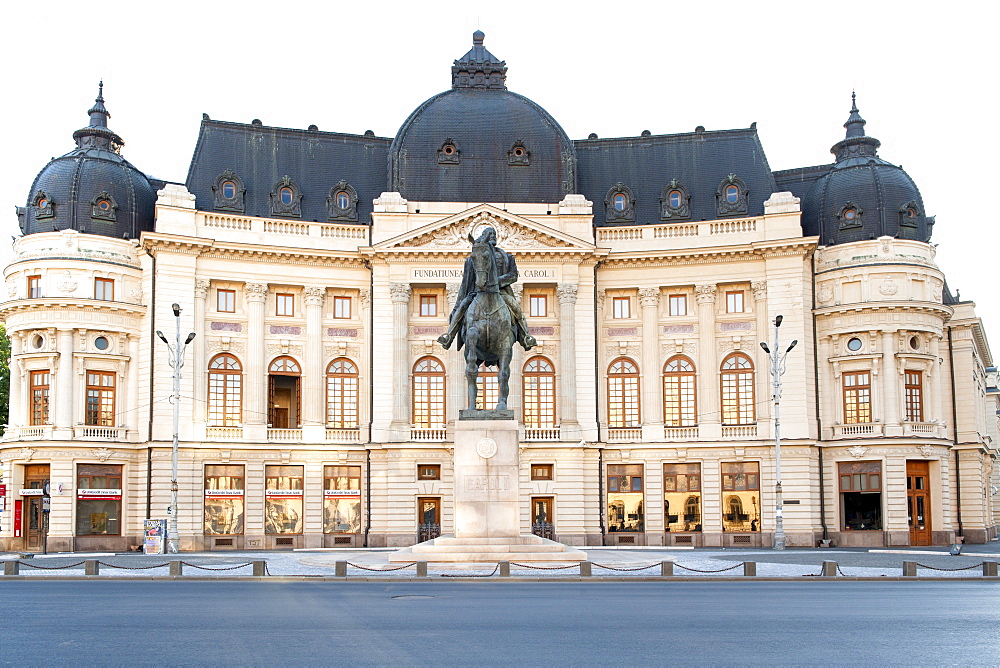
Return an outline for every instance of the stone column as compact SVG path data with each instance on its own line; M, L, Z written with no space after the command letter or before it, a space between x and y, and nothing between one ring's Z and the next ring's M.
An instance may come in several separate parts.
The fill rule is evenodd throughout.
M359 436L362 443L371 441L370 426L372 416L371 395L369 388L373 380L371 376L371 339L373 335L370 329L371 322L372 296L370 289L360 289L359 294L360 316L362 324L362 344L358 360L359 366L359 377L358 416L360 432ZM325 395L325 385L323 391Z
M700 284L695 286L695 295L698 312L699 353L697 374L698 386L699 434L701 438L716 439L721 437L721 421L719 387L719 368L718 357L716 353L715 316L716 284Z
M525 361L525 355L532 356L534 351L524 351L520 344L515 341L512 348L511 372L509 385L508 408L515 411L515 418L523 427L523 368ZM517 303L522 304L524 285L520 283L514 283L511 287Z
M942 409L943 405L942 378L944 371L942 364L940 345L942 338L938 335L932 335L930 339L930 348L933 358L928 374L927 392L924 398L923 412L925 422L936 419L939 425L946 420L946 414ZM935 435L942 435L940 426L935 429Z
M192 421L195 433L192 435L197 439L204 438L207 421L207 389L208 385L206 351L207 339L206 306L210 283L207 279L197 279L195 283L194 320L193 327L196 337L191 345L191 354L190 375L193 385L193 396Z
M391 430L395 439L408 439L411 422L410 409L410 364L408 349L408 331L409 307L411 290L408 283L391 283L389 287L393 310L393 406Z
M642 325L641 384L641 411L643 435L643 441L657 441L663 438L663 418L662 389L658 330L660 293L660 287L639 288Z
M439 349L446 366L447 409L448 413L448 430L451 435L454 431L454 423L459 410L467 407L466 380L464 374L464 359L461 353L457 348L457 343L453 343L449 350ZM461 283L446 283L447 310L450 315L456 304Z
M30 376L26 372L23 365L17 357L23 350L24 342L23 333L14 333L10 338L8 417L7 423L12 433L15 427L30 424L30 410L31 406L29 380ZM50 369L50 384L52 381L52 369ZM51 415L47 422L51 423ZM27 409L25 410L25 400Z
M306 323L306 336L305 355L301 388L303 395L301 404L303 411L301 425L303 441L307 443L321 443L325 441L325 398L324 383L326 372L323 350L323 307L326 294L326 287L307 286L304 290L304 300Z
M903 370L898 368L895 352L895 344L896 332L883 331L881 344L883 361L881 382L883 402L883 406L873 406L874 411L873 418L881 417L884 423L884 436L902 436L900 390ZM874 375L872 379L873 391L876 380Z
M567 438L578 433L579 429L577 409L576 384L580 381L577 377L575 320L578 285L574 283L561 283L557 285L556 293L559 304L559 368L557 368L557 376L559 380L559 395L557 399L561 436Z
M138 336L130 334L122 337L126 342L128 353L128 366L125 401L127 413L124 417L124 423L127 429L126 436L130 442L136 442L143 439L139 439L140 420L138 383L139 377L140 355L140 344Z
M58 372L53 380L55 385L54 402L55 426L53 437L57 439L68 439L73 437L74 393L74 385L77 381L74 372L73 354L74 344L74 329L58 329L58 348L59 355Z
M756 407L758 437L773 437L773 429L769 421L771 417L773 381L769 371L770 357L756 343L760 341L773 341L773 332L772 323L767 310L767 286L766 281L751 281L751 287L753 296L757 341L752 341L743 347L753 346L755 371L755 392L758 399ZM782 336L781 340L782 350L790 343L791 339Z
M263 442L267 440L267 419L268 415L265 358L265 312L268 290L267 283L248 283L246 285L246 292L248 323L246 364L243 376L244 390L243 416L244 434L245 440Z

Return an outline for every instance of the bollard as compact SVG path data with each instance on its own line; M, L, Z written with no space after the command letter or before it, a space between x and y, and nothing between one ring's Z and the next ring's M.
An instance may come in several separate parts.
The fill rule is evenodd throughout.
M12 561L8 560L4 562L4 575L19 575L19 561L15 560Z
M335 577L347 577L347 561L335 561Z
M259 577L263 577L267 575L267 564L266 560L253 560L252 563L253 572L253 576Z
M580 567L580 576L585 577L590 577L592 574L592 566L591 562L587 561L581 561L579 565Z
M178 560L169 561L169 576L183 576L183 563Z
M416 564L416 573L417 577L428 577L428 561L417 561Z
M903 571L902 575L905 577L915 577L917 574L917 566L916 562L908 561L903 561Z
M822 576L827 577L836 577L838 574L838 563L834 561L822 561Z
M671 561L661 561L661 577L672 577L674 574L674 563Z
M506 561L499 561L499 577L510 577L510 562Z
M983 561L983 577L998 577L998 562L988 561Z
M744 562L743 575L747 577L752 577L756 576L756 562Z
M85 568L85 575L90 576L95 576L99 575L99 564L97 560L85 560L84 564Z

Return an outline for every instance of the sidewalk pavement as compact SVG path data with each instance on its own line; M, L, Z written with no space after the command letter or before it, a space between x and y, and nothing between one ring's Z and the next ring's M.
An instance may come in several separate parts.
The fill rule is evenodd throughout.
M636 577L659 576L661 561L673 561L675 576L721 577L742 576L742 562L755 562L757 577L799 577L820 575L822 561L838 562L841 575L860 577L901 577L903 561L917 561L920 576L949 577L982 577L981 562L1000 561L1000 544L992 542L984 545L965 545L960 556L950 556L947 547L886 549L838 548L792 548L781 551L765 549L674 548L654 547L582 547L592 565L593 576ZM265 560L269 576L334 577L336 561L348 562L347 576L354 578L412 578L416 574L413 566L399 568L400 564L390 564L388 559L394 548L333 548L313 550L213 552L185 552L175 555L145 555L138 553L56 553L20 559L20 576L84 576L84 559L101 561L100 576L121 577L151 577L168 575L167 561L182 560L185 576L206 577L238 577L252 575L251 561ZM495 574L496 564L449 564L429 563L428 576L474 577ZM541 564L531 567L510 563L511 576L525 578L577 577L580 571L577 565L559 568L557 564ZM20 553L0 553L0 560L17 560Z

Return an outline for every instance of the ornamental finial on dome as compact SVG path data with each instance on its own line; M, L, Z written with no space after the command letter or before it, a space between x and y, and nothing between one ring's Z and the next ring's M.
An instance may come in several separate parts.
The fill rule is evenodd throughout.
M94 104L87 112L90 116L90 126L95 127L107 127L107 120L111 117L104 105L103 90L103 79L99 83L99 92Z
M473 32L473 48L461 58L455 61L452 68L452 89L464 88L495 89L506 90L505 80L507 68L504 61L497 58L486 49L484 45L485 34L479 30Z
M88 111L90 118L89 125L74 132L73 137L79 148L96 148L118 153L124 142L120 136L108 129L107 121L111 116L104 105L103 90L103 79L99 84L99 92L94 104Z
M875 157L880 143L876 138L866 136L864 128L866 122L861 116L856 104L856 92L852 90L852 105L849 117L844 126L846 130L845 139L837 143L831 148L831 152L836 156L838 163L849 158L860 158Z
M850 116L843 126L847 129L846 138L865 136L864 128L866 121L860 116L859 111L856 105L856 92L852 90L852 107L850 111Z

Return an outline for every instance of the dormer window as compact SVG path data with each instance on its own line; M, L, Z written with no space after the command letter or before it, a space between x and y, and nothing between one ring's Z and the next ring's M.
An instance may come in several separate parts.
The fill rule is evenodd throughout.
M508 152L508 164L512 166L526 166L530 164L530 153L522 141L519 140L514 142L511 148Z
M717 215L721 216L738 215L744 215L748 213L748 204L749 192L744 182L734 174L729 174L720 184L716 194L717 204Z
M347 208L350 202L350 198L348 194L344 191L340 191L336 193L334 200L336 204L337 208L343 209Z
M245 209L244 200L246 191L241 180L232 170L226 170L217 178L213 188L213 209L218 210L242 213Z
M920 213L915 201L912 200L904 205L899 209L900 221L900 225L907 227L917 227Z
M277 215L301 217L301 205L302 193L297 185L286 175L275 185L274 190L270 193L271 205L271 211L273 215Z
M847 202L841 209L838 215L839 225L839 229L843 230L846 229L859 228L863 226L862 214L862 210L851 202Z
M293 200L293 190L289 187L284 187L279 190L280 200L283 205L288 206L292 204Z
M663 188L660 199L661 207L661 220L671 220L686 219L690 218L690 209L689 205L690 197L686 188L675 179L673 179Z
M222 188L222 194L223 198L228 199L235 199L237 190L235 182L231 180L223 181Z
M36 194L34 198L33 203L35 218L38 219L50 218L54 216L53 202L52 201L45 192L40 190Z
M734 185L728 185L725 190L726 202L730 204L736 204L738 200L739 194L739 188Z
M624 183L619 182L609 190L608 194L605 200L606 210L606 222L612 223L617 222L625 222L630 223L635 221L635 216L634 212L635 200L631 190Z
M331 189L327 199L328 219L332 221L358 222L358 196L356 190L343 179Z
M460 164L460 151L455 142L450 137L443 142L438 151L438 164Z
M116 211L118 207L112 196L107 191L102 191L91 201L92 209L91 218L112 222L116 220Z
M614 196L613 201L614 206L615 210L620 212L625 210L627 205L627 200L624 194L619 193Z

